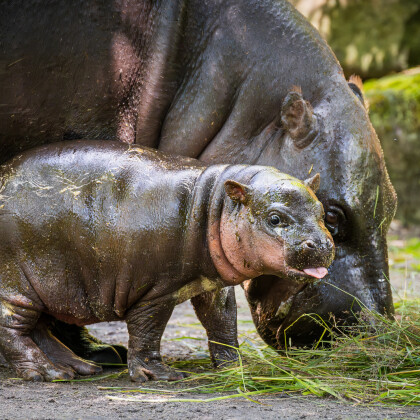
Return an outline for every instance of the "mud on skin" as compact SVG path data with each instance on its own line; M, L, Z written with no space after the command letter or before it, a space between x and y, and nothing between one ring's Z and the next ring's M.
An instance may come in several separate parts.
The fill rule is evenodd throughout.
M19 376L28 380L49 380L72 378L74 374L87 375L98 372L99 367L78 357L49 333L47 316L81 326L101 321L126 320L129 334L128 365L131 380L179 380L183 375L163 364L160 355L160 340L175 305L203 293L234 285L261 275L275 275L280 283L285 278L306 283L325 276L334 256L334 247L331 235L324 225L324 210L313 191L320 184L318 174L303 183L270 167L237 165L215 165L206 167L193 159L174 157L146 148L132 148L119 142L75 141L43 146L22 154L0 167L1 190L0 231L3 238L0 248L0 350Z
M172 0L127 2L121 1L79 1L71 5L64 1L42 4L33 0L18 0L2 4L0 28L0 90L2 94L0 120L0 157L3 162L22 151L39 144L77 138L110 139L150 146L172 153L198 158L208 164L230 163L268 165L302 179L318 171L323 179L318 195L325 208L326 224L333 236L338 251L325 282L304 287L292 282L281 287L268 275L246 283L246 292L258 331L268 343L278 347L283 340L277 340L286 329L293 343L305 345L317 340L322 333L309 317L298 318L305 313L315 313L327 320L330 313L347 323L353 321L348 308L357 309L350 295L357 297L370 309L389 315L394 310L388 276L386 233L395 210L396 198L387 174L379 141L370 123L357 81L347 82L334 55L315 29L285 0L228 0L221 2ZM205 323L210 339L232 345L236 342L235 303L232 291L211 297L208 293L194 300L198 317ZM67 335L62 324L54 330L83 355L101 359L103 352L82 329ZM113 351L103 361L118 357Z

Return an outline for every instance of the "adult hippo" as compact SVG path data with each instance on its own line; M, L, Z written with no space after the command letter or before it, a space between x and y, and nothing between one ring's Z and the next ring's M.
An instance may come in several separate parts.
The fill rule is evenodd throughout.
M370 123L361 93L355 84L348 84L334 55L320 35L287 1L259 0L239 1L158 0L59 1L44 3L34 0L1 3L0 42L0 117L1 155L3 161L29 147L47 142L81 138L112 139L154 147L167 152L198 158L206 163L238 163L270 165L304 180L311 171L320 172L323 182L318 193L326 211L326 223L335 239L337 254L327 281L335 286L315 285L303 289L293 283L279 288L270 277L263 277L246 284L246 291L256 325L263 338L274 346L282 345L282 332L289 326L288 335L294 343L307 344L320 336L316 324L308 318L297 320L302 313L315 313L326 319L330 313L350 321L354 295L368 307L387 314L393 310L388 274L386 234L396 206L396 196L387 174L379 141ZM211 340L237 345L234 295L232 291L214 296L204 294L192 300L197 313ZM69 345L76 346L82 332L81 351L95 358L96 346L81 330L73 330ZM212 344L211 352L230 351Z

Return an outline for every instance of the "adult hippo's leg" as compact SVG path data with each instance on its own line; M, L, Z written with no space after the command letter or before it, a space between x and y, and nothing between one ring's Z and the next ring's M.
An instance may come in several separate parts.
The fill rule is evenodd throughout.
M81 358L98 363L116 364L127 363L127 349L121 345L112 345L104 343L90 334L86 327L82 327L75 325L71 325L64 322L52 319L49 328L52 334L61 342Z
M236 349L239 347L237 337L237 317L235 292L233 287L228 287L215 292L208 292L195 296L191 300L198 318L206 330L208 336L210 356L214 365L219 366L227 362L236 361L238 358L238 353Z

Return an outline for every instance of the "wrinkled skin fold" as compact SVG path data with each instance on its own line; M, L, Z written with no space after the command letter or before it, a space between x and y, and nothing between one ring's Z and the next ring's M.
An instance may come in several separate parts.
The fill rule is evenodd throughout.
M348 294L355 296L371 309L389 315L393 310L388 271L386 233L395 210L396 196L387 174L379 141L370 123L360 90L355 83L348 84L334 55L315 29L286 1L263 0L191 1L137 1L73 2L71 6L64 0L40 6L36 0L21 1L2 4L1 22L0 89L2 93L0 120L0 153L2 162L31 146L68 139L108 139L151 146L167 152L197 158L206 163L238 163L271 165L302 180L311 172L319 172L323 180L318 194L326 211L326 223L334 237L338 253L326 280L335 286L316 285L300 290L293 285L287 290L275 291L276 303L271 302L273 294L269 281L259 281L246 292L254 319L261 336L273 345L281 345L270 338L274 329L277 336L303 313L316 313L326 319L331 313L344 321L353 319L347 312L354 302ZM225 333L213 332L210 336L221 335L227 344L236 343L236 329L230 325L235 307L233 291L228 296L214 296L212 310L200 308L201 302L197 300L196 311L212 330L216 324ZM303 318L287 332L293 343L309 344L320 335L316 327L308 318ZM286 299L281 316L276 314ZM266 330L266 320L270 322L270 331Z

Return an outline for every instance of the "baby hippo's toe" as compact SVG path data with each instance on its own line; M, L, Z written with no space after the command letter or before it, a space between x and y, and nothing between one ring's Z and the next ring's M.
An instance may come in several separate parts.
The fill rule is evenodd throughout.
M163 363L159 362L155 362L147 365L144 362L143 364L131 367L129 363L129 371L130 377L133 382L144 382L153 380L156 381L160 380L165 381L176 381L185 378L187 374L176 370L169 367Z
M69 369L63 369L55 368L53 369L46 369L46 372L45 377L46 381L63 380L69 380L73 379L75 376L75 372Z
M27 381L40 382L44 381L44 378L42 374L41 374L37 371L33 369L27 369L20 372L20 376L23 377L21 378Z
M69 380L73 379L75 375L73 371L69 369L62 369L54 367L43 367L35 368L35 367L18 371L20 375L23 379L27 381L40 382L46 381L48 382L56 380Z
M77 357L70 358L72 359L66 358L59 359L54 359L54 363L58 366L64 371L71 372L72 376L77 375L86 376L95 375L102 372L102 367L90 362ZM67 379L66 377L62 379Z
M102 367L88 361L86 361L81 359L79 360L73 360L71 364L70 365L77 373L78 374L84 376L88 376L98 374L102 372Z

